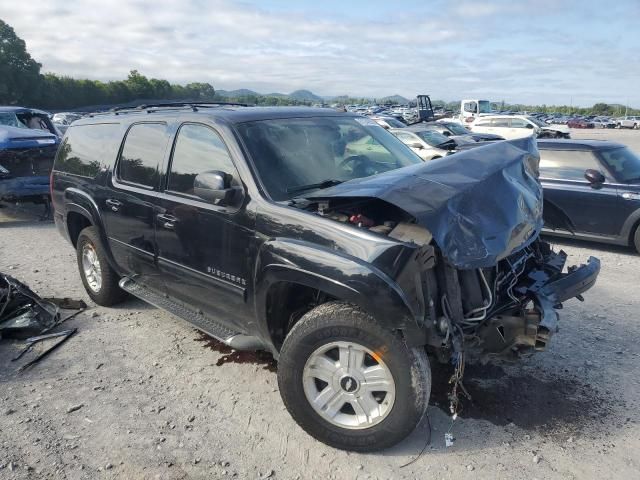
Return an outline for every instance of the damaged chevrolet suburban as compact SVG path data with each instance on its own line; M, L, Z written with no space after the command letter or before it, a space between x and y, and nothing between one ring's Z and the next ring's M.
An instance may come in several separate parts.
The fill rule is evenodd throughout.
M149 106L85 118L70 126L58 151L51 180L55 221L60 231L75 246L81 278L91 299L107 307L131 294L176 315L236 349L269 350L278 361L278 382L283 402L297 423L316 439L338 448L365 452L391 446L407 436L424 417L430 396L431 370L441 362L452 362L460 374L467 354L502 355L543 350L558 326L557 308L593 286L601 266L596 258L565 270L566 255L540 239L544 207L547 226L570 228L560 210L544 203L538 176L538 152L532 138L497 143L426 164L399 140L369 119L325 109L240 107L220 105L194 104Z

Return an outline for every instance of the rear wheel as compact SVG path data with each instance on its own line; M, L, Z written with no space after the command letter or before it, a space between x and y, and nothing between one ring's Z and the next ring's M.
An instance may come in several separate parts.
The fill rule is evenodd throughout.
M92 226L82 230L79 235L76 246L78 267L85 289L92 300L99 305L104 306L110 306L118 303L124 300L127 295L118 285L119 278L117 274L108 263L107 258L96 228Z
M640 225L637 226L634 237L634 245L637 252L640 253Z
M364 452L387 448L399 442L412 432L422 419L427 409L431 385L429 364L424 348L409 348L400 336L380 326L372 317L355 306L337 302L331 302L317 307L301 318L286 338L281 351L278 369L278 382L283 401L292 416L305 431L322 442L337 448Z

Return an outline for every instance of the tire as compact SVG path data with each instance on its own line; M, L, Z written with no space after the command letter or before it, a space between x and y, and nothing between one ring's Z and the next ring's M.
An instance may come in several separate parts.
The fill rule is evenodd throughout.
M409 348L401 337L378 324L371 316L355 306L338 302L330 302L319 306L304 315L294 326L284 341L278 365L278 384L283 402L295 421L309 434L321 442L339 449L363 452L379 450L392 446L407 437L423 419L427 409L431 386L431 372L424 348ZM377 380L378 387L367 387L367 381ZM312 398L319 399L317 408L310 403ZM342 366L346 364L356 364L354 368ZM364 375L372 375L368 380Z
M96 228L92 226L82 230L79 235L76 246L77 261L80 274L85 289L92 300L97 304L103 306L111 306L123 301L128 296L118 285L119 277L108 262L106 254Z
M637 252L640 253L640 225L637 226L634 237L634 246Z

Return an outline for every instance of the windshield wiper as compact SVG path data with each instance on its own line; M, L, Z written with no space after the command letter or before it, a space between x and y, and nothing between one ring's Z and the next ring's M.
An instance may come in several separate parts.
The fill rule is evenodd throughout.
M332 179L329 179L316 183L287 188L286 193L295 193L313 189L322 189L331 187L339 184L344 182L342 180Z

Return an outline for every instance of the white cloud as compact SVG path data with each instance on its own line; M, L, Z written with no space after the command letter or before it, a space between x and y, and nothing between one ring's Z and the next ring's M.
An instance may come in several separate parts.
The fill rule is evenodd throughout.
M207 81L219 89L250 88L267 93L306 88L320 94L382 95L396 93L411 96L426 92L437 98L452 99L475 94L510 101L535 101L538 96L548 103L582 95L588 104L609 92L631 92L640 71L637 62L630 62L623 50L605 49L608 35L591 31L581 39L564 38L564 43L556 43L567 34L546 24L554 18L543 14L548 9L557 17L560 6L515 4L528 17L518 20L515 12L505 13L514 3L451 2L387 16L376 20L357 21L338 15L313 15L296 12L268 10L248 4L221 0L89 1L33 1L3 4L2 18L15 28L34 57L43 64L43 70L78 77L105 79L123 79L132 68L146 75L178 82ZM592 72L609 77L602 83ZM537 19L529 25L528 19L535 15Z

